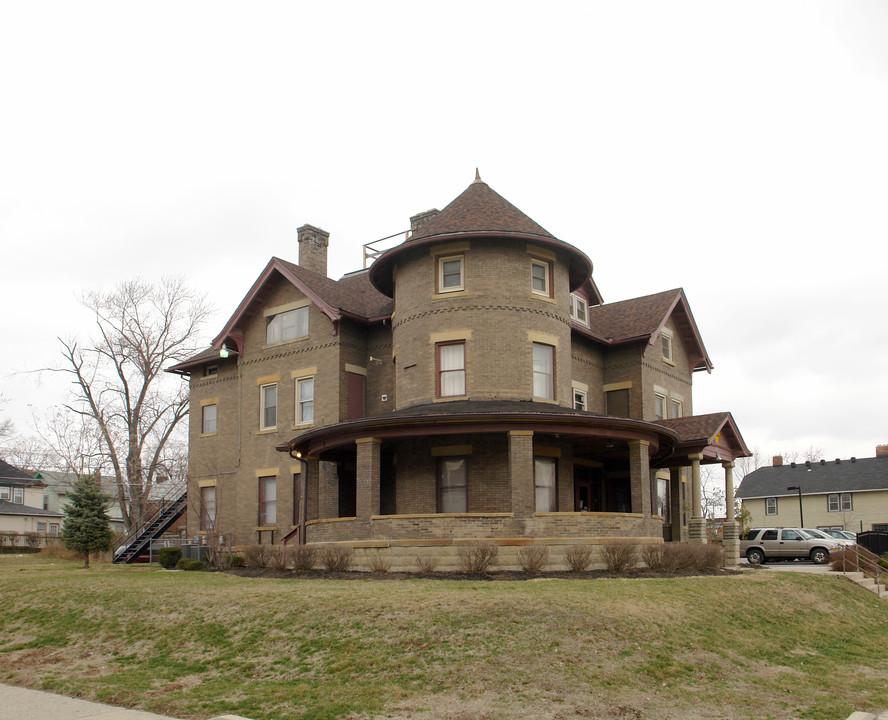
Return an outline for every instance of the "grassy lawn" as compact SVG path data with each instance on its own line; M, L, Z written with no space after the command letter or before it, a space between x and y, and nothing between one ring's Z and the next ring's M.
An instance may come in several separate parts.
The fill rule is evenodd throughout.
M260 720L299 718L417 718L421 720L484 718L805 718L837 720L856 710L888 710L888 601L832 577L761 571L726 577L501 582L249 579L214 573L165 572L155 568L99 565L85 571L76 563L0 556L0 681L188 718L234 713Z

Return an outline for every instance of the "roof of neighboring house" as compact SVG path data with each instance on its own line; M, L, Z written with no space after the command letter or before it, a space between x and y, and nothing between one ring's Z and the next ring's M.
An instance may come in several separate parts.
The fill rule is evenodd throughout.
M711 371L713 366L703 343L701 335L692 314L683 289L678 288L642 297L589 307L588 311L589 329L576 322L571 326L576 330L606 344L614 345L643 341L654 344L669 319L673 318L684 340L691 370L704 370Z
M879 457L832 461L814 461L807 463L786 464L781 466L760 468L744 476L736 496L746 499L797 495L797 490L787 490L788 486L796 485L800 487L803 495L861 491L888 490L888 455Z
M0 484L7 485L25 487L43 487L44 483L40 480L0 459Z
M4 500L0 500L0 515L38 516L52 518L58 518L65 517L63 513L53 512L16 503L9 502Z

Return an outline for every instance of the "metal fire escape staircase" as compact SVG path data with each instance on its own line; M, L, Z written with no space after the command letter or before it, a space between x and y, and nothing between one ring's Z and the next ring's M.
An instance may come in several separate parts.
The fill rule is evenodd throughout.
M186 482L182 481L170 487L162 497L151 501L150 509L133 525L129 533L116 541L112 549L113 562L119 564L128 564L136 561L138 557L149 551L151 541L159 537L171 527L186 510L187 502Z

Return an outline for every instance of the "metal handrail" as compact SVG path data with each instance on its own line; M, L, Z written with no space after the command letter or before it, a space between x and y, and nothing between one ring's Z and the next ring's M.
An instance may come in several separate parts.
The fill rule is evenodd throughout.
M112 546L112 557L116 557L119 548L133 539L139 536L170 507L178 501L187 488L187 480L183 480L173 485L171 485L161 497L148 502L157 503L156 507L142 515L126 534L117 539Z
M885 570L879 563L880 558L876 554L865 548L857 544L850 547L845 547L842 557L842 570L843 574L848 573L848 551L854 553L854 568L850 570L851 572L858 571L875 579L876 586L876 592L880 597L882 594L883 578L886 574Z

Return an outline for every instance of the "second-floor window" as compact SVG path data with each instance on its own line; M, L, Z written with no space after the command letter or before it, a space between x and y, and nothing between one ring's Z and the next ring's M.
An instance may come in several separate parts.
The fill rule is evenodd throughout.
M670 403L670 418L682 418L682 404L679 400L672 399Z
M655 420L662 420L666 418L666 397L660 394L655 394Z
M277 427L277 383L268 384L260 386L260 430L273 429Z
M10 498L11 491L10 487L6 486L0 486L0 500L9 500Z
M831 512L852 511L852 502L851 493L835 493L828 495L828 511Z
M630 417L630 401L628 389L619 389L606 392L606 414L616 417Z
M202 406L202 421L201 434L209 434L216 433L217 429L217 405L214 404Z
M464 289L464 267L463 256L448 256L437 258L437 292L442 293L460 291Z
M588 324L587 315L587 303L585 299L574 294L571 294L570 299L570 316L583 324Z
M440 343L436 346L437 354L438 378L438 397L461 396L466 395L465 358L465 342L455 342L453 343Z
M586 391L577 389L575 388L573 392L574 394L574 410L580 410L585 411L587 408L587 395Z
M766 515L777 515L777 497L772 497L770 498L766 498L765 511Z
M552 346L539 343L533 343L533 397L550 400L554 400L554 350Z
M661 347L663 360L672 363L673 361L673 337L668 331L664 330L661 333Z
M314 377L305 377L296 379L295 391L296 393L295 401L296 407L296 424L302 424L312 423L314 420Z
M307 336L308 332L308 320L309 308L306 306L274 315L267 318L266 335L266 344L272 344Z
M551 297L551 263L540 260L531 260L531 287L532 293L547 297Z

